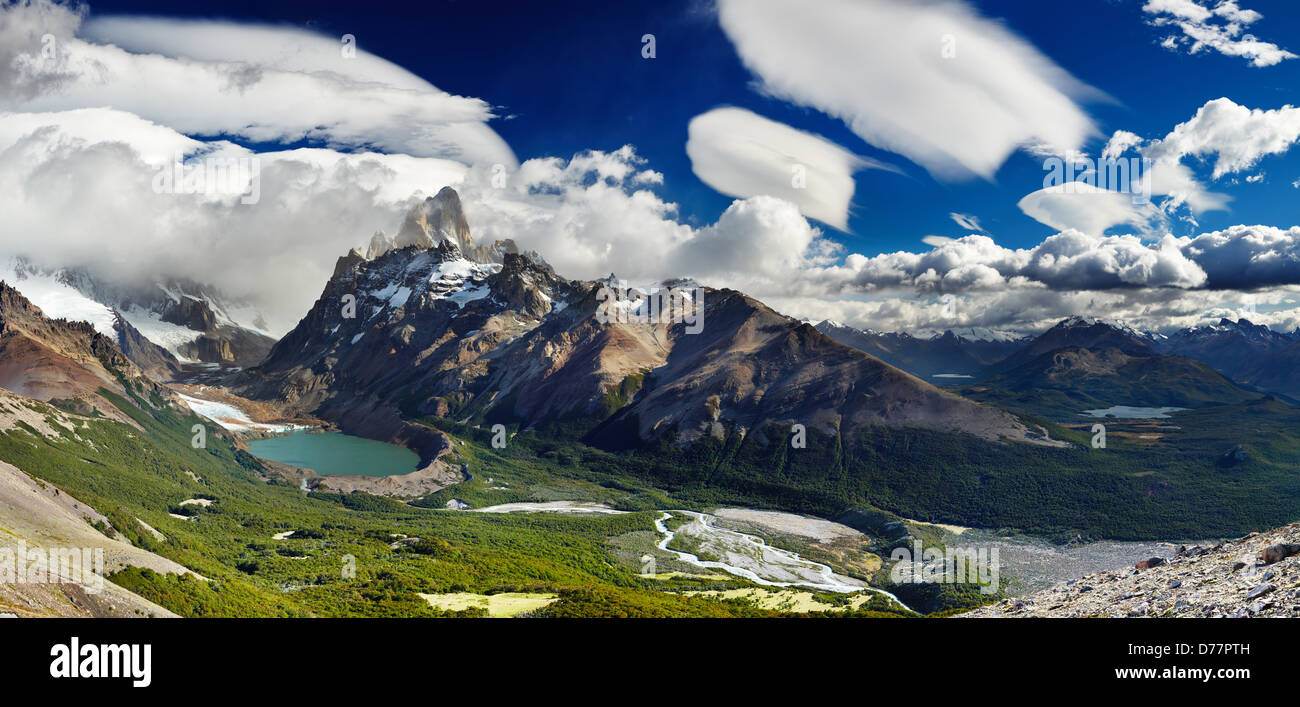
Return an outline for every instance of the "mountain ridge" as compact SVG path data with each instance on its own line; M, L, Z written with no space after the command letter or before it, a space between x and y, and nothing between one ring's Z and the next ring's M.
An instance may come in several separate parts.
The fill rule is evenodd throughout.
M0 387L22 396L63 406L81 414L99 413L133 425L137 424L120 411L106 395L105 391L129 400L142 407L181 406L179 399L169 390L150 379L113 341L88 322L49 318L19 291L0 280Z
M500 241L487 249L474 245L453 190L447 188L413 208L405 222L410 244L385 250L370 259L357 248L340 258L319 299L297 327L276 344L266 362L242 375L238 384L250 398L283 400L291 411L340 419L359 406L385 405L412 414L467 418L489 414L525 427L559 419L638 421L633 425L641 441L671 434L685 444L705 434L721 438L728 423L750 430L772 422L806 424L824 431L852 435L867 425L918 426L973 434L987 440L1039 441L1015 416L944 392L871 356L835 343L812 327L779 314L739 292L701 288L704 335L689 334L681 322L597 322L598 292L608 284L564 279L543 262ZM858 380L875 380L883 390L860 389ZM647 294L634 290L635 307L643 307ZM625 398L611 408L617 388Z

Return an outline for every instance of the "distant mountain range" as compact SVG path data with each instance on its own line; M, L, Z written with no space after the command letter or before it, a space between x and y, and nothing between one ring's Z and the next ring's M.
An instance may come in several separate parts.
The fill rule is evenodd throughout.
M1034 338L985 340L960 337L951 332L927 339L857 329L826 320L816 328L840 342L876 356L918 376L929 378L943 376L947 384L962 384L966 378L1022 391L1035 382L1070 380L1075 374L1094 376L1105 370L1129 383L1097 389L1127 400L1180 400L1185 403L1238 400L1252 391L1277 393L1300 398L1300 377L1294 374L1300 361L1300 331L1287 334L1242 319L1236 322L1224 319L1216 325L1189 328L1168 336L1140 331L1118 321L1072 316ZM1122 355L1104 354L1108 349Z
M367 246L341 257L318 302L292 331L277 342L265 333L251 308L233 306L210 287L175 281L134 288L108 286L82 270L41 270L19 260L10 266L16 284L110 337L132 362L154 379L172 380L186 360L249 368L234 385L254 400L272 401L288 415L314 415L371 436L403 415L516 422L525 428L564 423L601 446L616 447L666 438L682 443L763 429L768 424L805 424L827 434L848 435L872 426L916 427L969 433L985 439L1035 439L1037 434L1012 416L961 396L1019 411L1053 412L1119 405L1188 407L1245 402L1264 392L1300 396L1294 369L1300 358L1300 333L1283 334L1244 320L1188 329L1169 336L1147 334L1118 322L1072 316L1034 338L1020 339L997 332L949 331L928 338L858 329L828 320L813 326L797 322L736 291L702 288L703 333L689 333L681 322L638 324L598 321L599 291L617 282L565 280L536 253L521 253L512 240L475 244L456 191L448 187L411 208L394 239L377 232ZM644 287L630 294L645 299Z
M1096 320L1072 318L1064 320L991 368L989 374L972 387L963 389L966 394L1011 408L1072 417L1087 409L1103 409L1119 405L1137 407L1194 407L1240 403L1259 398L1261 394L1241 388L1202 362L1183 356L1159 353L1152 337L1127 327Z
M1293 397L1300 397L1300 339L1300 330L1284 334L1241 318L1236 322L1223 318L1218 324L1183 330L1158 343L1157 347L1162 351L1190 357L1205 362L1216 370L1238 382L1257 389L1280 393Z
M894 366L927 380L938 377L951 378L981 377L989 366L1006 357L1024 345L1025 340L1012 338L984 339L961 336L950 330L930 338L919 338L906 333L885 333L856 329L827 319L816 325L817 330L838 342L870 354Z

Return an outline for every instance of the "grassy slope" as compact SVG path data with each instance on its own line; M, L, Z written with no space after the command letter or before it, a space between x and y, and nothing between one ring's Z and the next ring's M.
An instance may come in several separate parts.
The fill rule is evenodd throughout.
M363 494L307 496L287 485L264 482L256 472L259 463L213 433L206 451L190 448L190 426L199 420L118 403L145 427L144 434L110 421L92 421L77 433L48 441L19 428L0 435L0 457L96 506L135 542L215 579L212 584L131 570L116 576L117 582L183 615L239 616L436 615L414 592L559 592L563 599L547 609L558 615L761 615L750 607L673 595L612 558L608 538L650 530L653 513L582 517L437 512ZM1051 535L1126 538L1229 535L1293 520L1300 512L1300 413L1278 402L1262 402L1178 413L1179 433L1152 447L1115 438L1105 451L1080 446L1069 450L983 443L968 437L916 430L874 430L862 439L850 441L809 432L807 449L791 449L774 429L767 436L779 442L762 446L756 434L704 441L685 451L662 445L632 453L609 453L580 444L576 436L520 434L503 451L490 448L491 431L430 420L466 442L454 451L475 478L422 500L419 505L437 509L456 497L478 506L525 500L590 500L633 511L743 504L836 517L849 508L871 506L919 520L1024 530ZM192 523L167 515L180 500L204 495L218 500ZM1086 444L1087 435L1048 424L1052 436ZM394 534L423 538L410 548L390 549ZM168 537L157 543L134 522L138 516ZM1239 445L1246 459L1222 464L1222 453ZM343 577L345 555L355 557L356 579ZM272 534L296 530L289 540L275 541Z
M186 616L433 616L439 614L414 593L548 591L562 594L553 611L570 615L723 616L767 614L745 607L647 590L647 581L612 561L606 538L651 527L652 513L565 519L543 515L486 515L430 511L363 494L307 496L291 486L264 482L255 472L258 463L218 434L210 433L205 451L190 448L190 427L200 419L118 403L146 428L143 433L109 421L91 421L76 433L48 440L18 427L0 435L0 457L100 509L133 542L179 562L214 580L210 582L130 569L113 576L115 582ZM200 496L218 499L211 507L197 512L197 523L167 515L180 500ZM401 550L389 549L395 533L423 539ZM138 516L168 538L158 543L134 522ZM293 529L295 537L277 542L271 535ZM355 564L355 579L343 576L346 564Z

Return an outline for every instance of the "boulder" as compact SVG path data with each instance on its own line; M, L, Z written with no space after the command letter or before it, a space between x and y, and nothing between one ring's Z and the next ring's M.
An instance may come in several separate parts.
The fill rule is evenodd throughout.
M1266 564L1271 564L1300 553L1300 544L1286 543L1277 543L1264 548L1260 555L1261 560Z

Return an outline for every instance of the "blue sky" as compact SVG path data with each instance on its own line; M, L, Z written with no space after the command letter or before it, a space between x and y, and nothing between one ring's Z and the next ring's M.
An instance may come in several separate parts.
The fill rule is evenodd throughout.
M92 14L136 13L286 23L333 35L354 34L359 47L401 65L448 92L485 99L504 117L489 123L522 158L570 155L588 149L612 150L629 143L665 178L661 194L680 205L684 221L710 224L734 198L718 193L693 175L684 147L689 119L717 106L736 106L825 137L856 153L896 163L905 173L859 171L847 235L829 228L828 235L865 254L918 249L924 235L964 236L948 213L972 214L1005 247L1030 247L1054 230L1021 213L1016 201L1040 185L1045 174L1041 158L1020 152L1008 159L992 180L937 181L915 164L864 142L842 122L822 113L761 95L705 1L505 3L432 1L423 3L286 2L242 3L97 2ZM1099 0L1069 4L1000 0L975 3L988 16L1000 19L1073 75L1112 97L1084 104L1106 135L1122 128L1145 138L1161 138L1210 99L1225 97L1251 108L1271 109L1300 103L1300 59L1258 69L1242 59L1211 52L1189 55L1159 47L1163 31L1146 23L1141 0ZM1186 235L1242 223L1287 226L1300 222L1300 150L1262 160L1263 182L1245 184L1245 173L1213 185L1233 198L1229 211L1205 211L1198 224L1170 223L1172 233ZM1300 46L1300 12L1287 0L1251 0L1247 6L1265 16L1253 30L1263 39ZM653 61L641 57L641 36L654 33L658 50ZM1084 148L1099 152L1105 138L1096 138ZM888 67L863 67L863 71L889 71ZM1111 232L1133 231L1120 225Z
M1283 331L1300 326L1300 50L1300 10L1285 0L1084 0L1074 3L967 0L664 0L652 2L188 2L91 2L83 13L55 0L0 4L0 178L21 188L0 192L0 241L52 266L96 267L115 277L187 277L215 285L288 326L308 307L338 255L397 225L413 201L451 183L460 192L477 239L510 238L541 253L564 276L589 279L613 273L644 284L682 275L745 292L794 317L886 330L1034 333L1069 315L1106 317L1161 331L1245 316ZM261 199L247 203L220 192L180 195L151 187L152 171L170 165L172 155L259 159ZM1121 192L1075 184L1048 190L1046 164L1075 152L1144 160L1150 205ZM356 37L357 56L341 52L344 35ZM642 56L646 34L654 35L654 59ZM501 185L488 178L496 164L509 175ZM104 248L86 249L87 232L96 233Z

